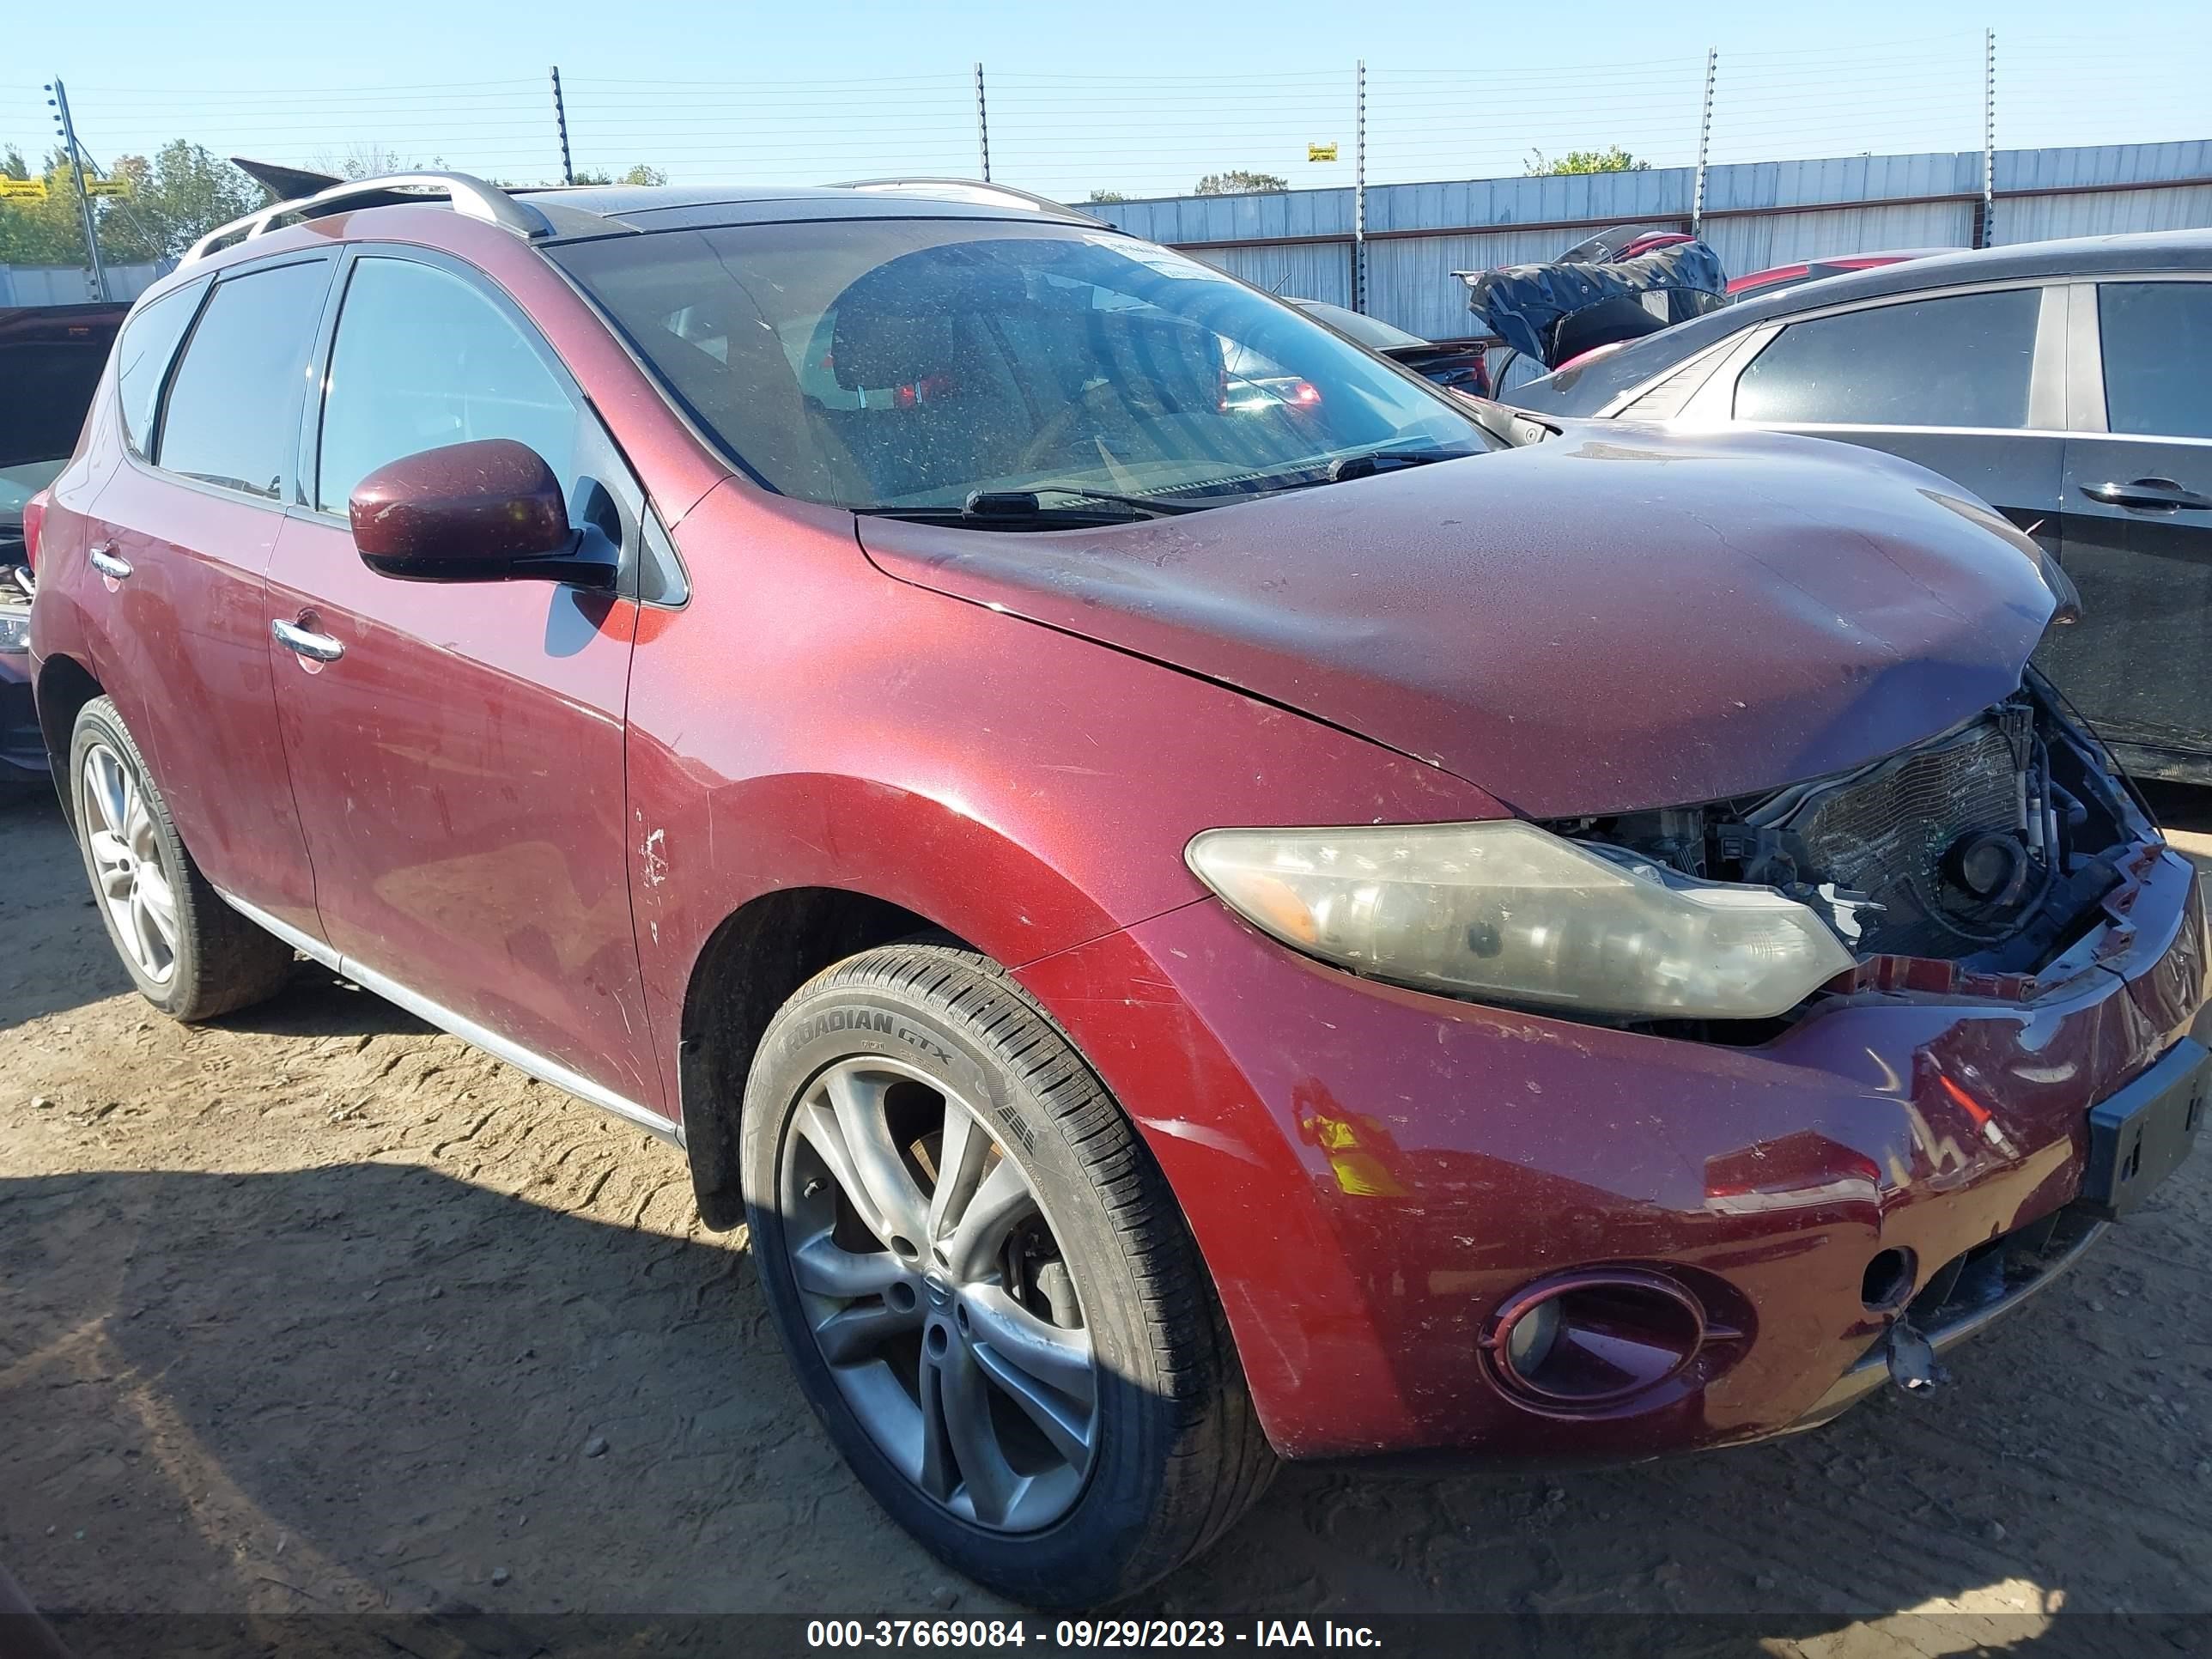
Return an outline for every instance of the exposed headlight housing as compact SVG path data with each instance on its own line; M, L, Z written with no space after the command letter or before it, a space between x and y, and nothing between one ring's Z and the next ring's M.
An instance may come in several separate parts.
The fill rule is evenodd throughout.
M30 614L28 606L18 604L0 603L0 653L22 653L28 650Z
M1816 913L1770 888L1698 881L1640 862L1620 862L1523 822L1506 820L1464 823L1286 830L1214 830L1195 836L1186 851L1191 869L1241 915L1295 949L1368 975L1470 998L1618 1018L1758 1018L1784 1013L1822 983L1856 965L1854 957Z

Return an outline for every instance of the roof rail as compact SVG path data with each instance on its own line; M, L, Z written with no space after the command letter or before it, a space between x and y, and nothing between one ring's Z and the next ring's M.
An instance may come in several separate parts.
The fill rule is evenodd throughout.
M458 213L499 227L526 240L550 235L554 229L549 219L535 207L518 201L500 187L474 176L459 173L428 171L391 174L338 184L305 197L277 203L216 228L192 244L179 263L190 264L227 246L266 234L289 217L309 219L361 207L398 204L412 201L447 203Z
M1073 216L1091 217L1078 209L1035 193L995 183L950 177L903 176L844 181L833 187L974 203L978 204L1011 206Z

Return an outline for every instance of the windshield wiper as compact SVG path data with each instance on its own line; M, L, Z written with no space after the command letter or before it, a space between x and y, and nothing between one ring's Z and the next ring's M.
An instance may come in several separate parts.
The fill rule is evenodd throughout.
M1155 518L1200 510L1204 503L1188 503L1100 490L1078 486L1047 483L1024 489L970 491L961 509L963 516L972 518L1010 517L1024 518L1051 511L1040 502L1041 495L1050 495L1121 506Z
M1131 522L1199 510L1212 503L1171 501L1063 485L1042 485L1024 490L971 491L959 507L942 505L884 505L852 508L860 515L892 517L927 523L961 524L1010 528L1024 526L1070 527ZM1049 505L1039 499L1045 494L1071 498L1068 505ZM1085 507L1082 502L1097 502L1097 507Z
M1329 464L1327 475L1328 482L1334 483L1372 475L1386 466L1413 466L1464 458L1481 451L1397 450L1383 449L1341 457Z

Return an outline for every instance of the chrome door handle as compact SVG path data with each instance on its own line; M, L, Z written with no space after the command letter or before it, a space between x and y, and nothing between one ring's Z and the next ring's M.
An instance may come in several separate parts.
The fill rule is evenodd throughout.
M2082 494L2103 503L2141 510L2168 512L2212 508L2212 499L2190 490L2169 478L2144 477L2124 483L2111 483L2080 485Z
M302 657L321 663L335 662L343 656L343 644L336 638L278 619L271 621L270 630L274 641Z
M104 544L94 546L88 550L89 561L96 570L106 576L117 580L127 580L133 573L133 568L130 562L114 555L111 544Z

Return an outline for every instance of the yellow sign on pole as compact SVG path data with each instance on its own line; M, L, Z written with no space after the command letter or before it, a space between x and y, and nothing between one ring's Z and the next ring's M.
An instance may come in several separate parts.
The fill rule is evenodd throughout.
M0 177L0 199L45 198L48 192L45 179L24 179Z
M1334 141L1324 143L1308 143L1308 162L1335 162L1338 159L1338 145Z
M126 179L88 179L84 182L87 195L96 197L124 197L131 194L131 182Z

